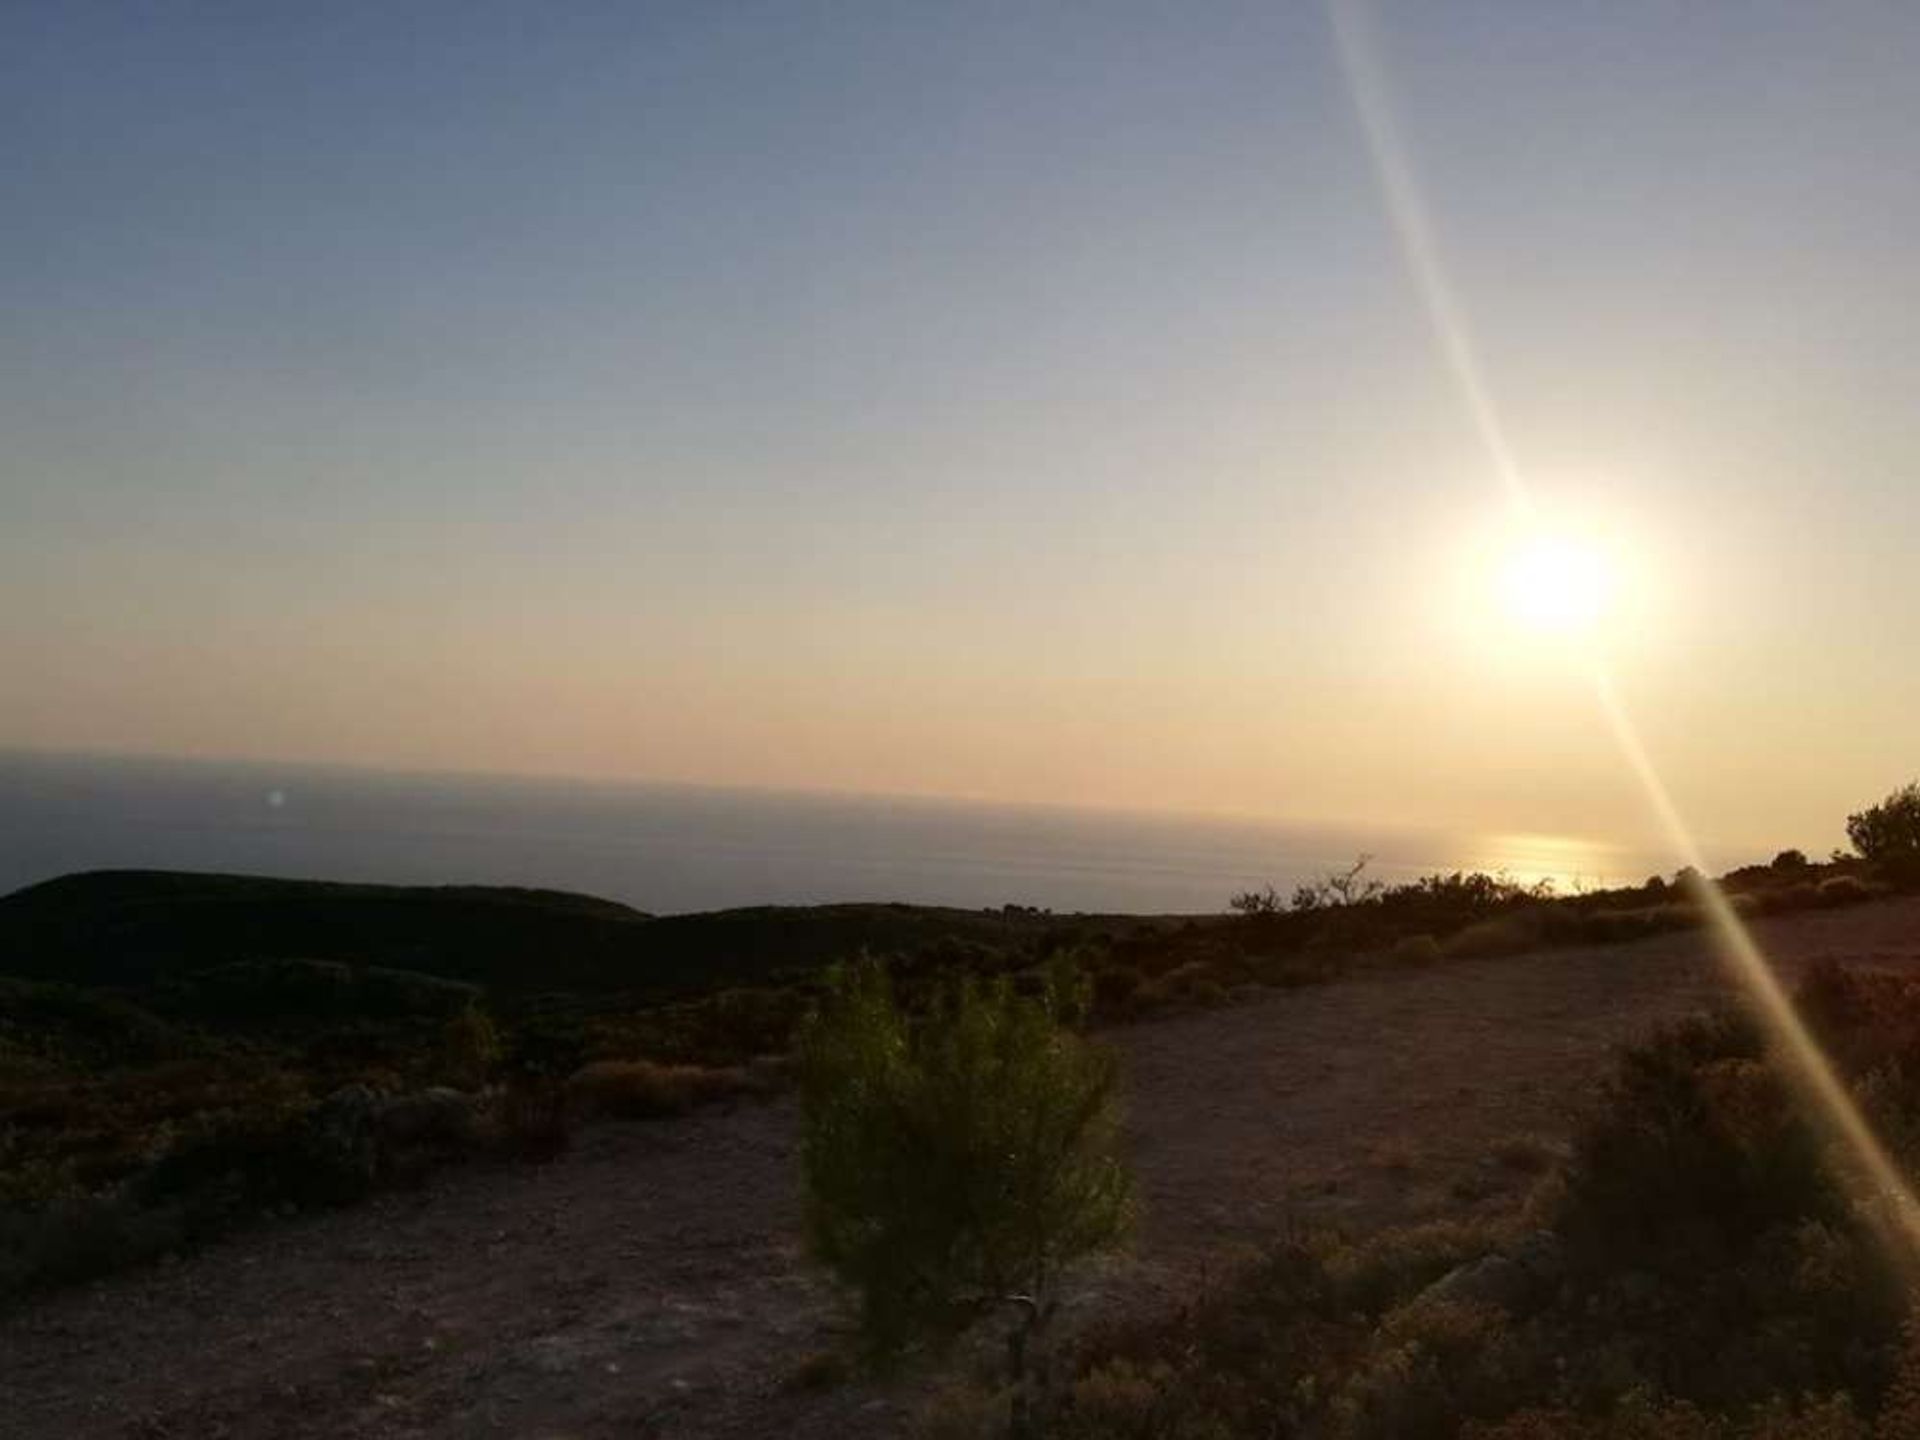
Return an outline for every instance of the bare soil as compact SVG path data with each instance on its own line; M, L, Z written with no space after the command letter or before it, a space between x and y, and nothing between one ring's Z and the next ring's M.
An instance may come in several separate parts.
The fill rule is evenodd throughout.
M593 1127L559 1163L530 1169L463 1168L357 1209L266 1223L198 1255L55 1296L0 1320L0 1435L26 1438L437 1437L851 1436L895 1433L922 1380L797 1386L799 1364L846 1341L845 1309L799 1250L795 1109L780 1100L659 1123ZM1133 1253L1095 1267L1074 1306L1079 1317L1167 1302L1294 1220L1372 1226L1507 1204L1530 1182L1528 1157L1563 1137L1617 1042L1726 996L1730 985L1701 935L1676 935L1629 946L1567 950L1358 977L1112 1032L1128 1063L1130 1132L1144 1212ZM1762 921L1758 936L1785 976L1827 957L1894 967L1920 963L1920 899Z

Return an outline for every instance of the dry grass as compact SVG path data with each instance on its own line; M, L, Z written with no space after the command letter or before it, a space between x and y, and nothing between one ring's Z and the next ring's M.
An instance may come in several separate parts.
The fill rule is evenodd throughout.
M683 1114L700 1105L766 1089L769 1082L750 1073L746 1067L713 1067L661 1064L645 1060L597 1061L575 1072L567 1082L567 1090L581 1114L627 1120L663 1118Z

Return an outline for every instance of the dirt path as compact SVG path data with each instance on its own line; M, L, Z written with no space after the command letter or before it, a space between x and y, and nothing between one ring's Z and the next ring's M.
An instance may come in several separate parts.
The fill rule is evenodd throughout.
M559 1164L539 1169L451 1172L418 1193L256 1230L190 1259L59 1296L0 1322L0 1436L61 1437L569 1437L887 1434L899 1427L899 1397L861 1382L812 1393L783 1388L798 1361L836 1341L841 1312L798 1252L794 1110L786 1101L654 1125L597 1127ZM1096 1274L1083 1306L1148 1304L1187 1285L1218 1252L1268 1236L1291 1215L1371 1224L1491 1202L1523 1180L1488 1157L1503 1138L1561 1133L1616 1041L1720 996L1726 985L1697 936L1673 936L1632 946L1497 959L1364 978L1115 1032L1128 1063L1130 1123L1145 1213L1136 1253ZM1767 921L1760 938L1786 972L1827 956L1890 964L1920 963L1920 899Z

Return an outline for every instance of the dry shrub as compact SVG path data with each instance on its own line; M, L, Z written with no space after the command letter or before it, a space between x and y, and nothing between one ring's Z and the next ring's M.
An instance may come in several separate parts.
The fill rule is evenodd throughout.
M1698 923L1698 916L1692 906L1682 902L1669 903L1628 909L1602 908L1575 917L1565 938L1581 943L1594 944L1628 943Z
M1139 1009L1138 995L1146 981L1136 967L1125 965L1108 965L1094 972L1092 982L1093 988L1092 1001L1095 1014L1105 1019L1128 1019Z
M1174 1379L1174 1371L1163 1361L1137 1365L1125 1358L1114 1358L1089 1370L1075 1379L1069 1394L1068 1421L1059 1431L1066 1436L1119 1440L1123 1437L1150 1437L1160 1434L1165 1391Z
M1409 1175L1418 1168L1418 1156L1415 1147L1403 1137L1395 1136L1375 1141L1367 1149L1368 1158L1371 1164L1391 1174L1402 1176Z
M1440 1220L1386 1231L1334 1251L1321 1262L1329 1288L1346 1310L1380 1311L1409 1298L1460 1265L1477 1260L1498 1249L1506 1233L1497 1227L1463 1221Z
M908 1431L913 1440L1001 1440L1008 1432L1009 1390L962 1378L950 1380L930 1394L916 1412Z
M1443 957L1442 947L1431 934L1421 933L1404 936L1395 943L1390 953L1390 958L1395 964L1416 968L1423 968L1438 963Z
M1901 1358L1894 1378L1883 1403L1873 1440L1920 1440L1920 1317L1910 1315L1904 1327Z
M1820 881L1817 887L1817 904L1823 907L1837 907L1862 902L1884 891L1852 875L1835 875Z
M1464 1418L1499 1415L1507 1390L1508 1319L1504 1312L1493 1306L1417 1301L1384 1317L1372 1336L1368 1354L1347 1378L1331 1406L1332 1433L1349 1440L1439 1440L1456 1434Z
M1147 1009L1170 1005L1194 1005L1207 1006L1225 1003L1228 996L1214 969L1207 961L1189 961L1142 985L1135 991L1135 999L1140 1008Z
M1538 922L1532 916L1510 915L1480 921L1466 927L1448 939L1443 948L1447 956L1461 958L1483 958L1518 954L1538 947L1542 941Z
M496 1148L507 1157L533 1163L544 1163L558 1158L571 1144L572 1117L566 1088L549 1082L536 1080L508 1086L493 1096L487 1118L489 1135Z
M1784 913L1814 908L1820 903L1819 888L1811 881L1801 881L1767 892L1770 908L1776 913Z
M1708 1415L1687 1402L1657 1403L1640 1394L1630 1396L1605 1418L1584 1417L1564 1410L1527 1409L1491 1426L1470 1424L1461 1432L1462 1440L1906 1440L1866 1424L1845 1395L1805 1399L1796 1404L1777 1399L1755 1408L1747 1416L1733 1420Z
M1461 1440L1908 1440L1904 1432L1893 1434L1862 1421L1848 1396L1769 1401L1735 1420L1708 1414L1685 1402L1654 1402L1642 1394L1631 1394L1608 1417L1583 1417L1562 1409L1526 1409L1494 1425L1470 1425L1461 1432Z
M567 1081L567 1089L583 1114L629 1120L663 1118L683 1114L701 1104L760 1088L743 1067L710 1068L692 1065L665 1065L645 1060L598 1061L581 1068Z

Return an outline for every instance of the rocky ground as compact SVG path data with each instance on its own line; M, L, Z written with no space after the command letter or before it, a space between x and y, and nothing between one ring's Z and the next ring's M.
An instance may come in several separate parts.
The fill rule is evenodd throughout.
M594 1127L550 1167L445 1171L423 1188L350 1210L264 1224L202 1254L49 1298L0 1320L0 1435L26 1437L432 1437L854 1436L897 1432L925 1377L807 1388L795 1382L801 1362L844 1341L844 1311L799 1250L794 1108L780 1100L657 1123ZM1552 952L1374 975L1113 1032L1128 1069L1130 1135L1144 1209L1135 1249L1089 1273L1072 1314L1167 1303L1291 1221L1370 1225L1507 1203L1529 1180L1523 1158L1562 1135L1616 1042L1724 995L1728 984L1701 936L1675 935L1632 946ZM1765 921L1760 939L1786 973L1824 956L1896 966L1920 963L1920 899Z

